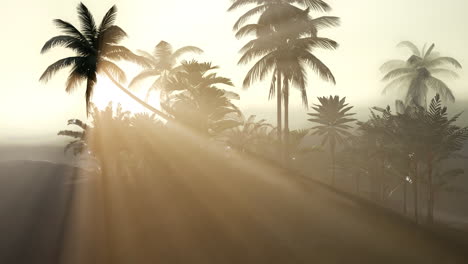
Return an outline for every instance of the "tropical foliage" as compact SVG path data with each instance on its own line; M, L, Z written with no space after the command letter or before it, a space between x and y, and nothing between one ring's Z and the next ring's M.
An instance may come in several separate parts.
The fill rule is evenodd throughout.
M419 50L412 42L404 41L398 46L410 48L412 54L408 59L388 61L381 68L385 75L383 80L389 82L383 92L396 88L402 89L406 94L404 100L397 100L394 107L372 107L367 119L356 122L355 115L343 96L319 97L307 120L315 124L310 128L289 131L289 95L292 88L298 89L304 106L308 107L308 71L312 70L325 81L336 83L335 77L327 65L315 55L317 49L335 50L339 43L320 35L322 29L337 27L341 21L336 16L314 16L313 12L329 11L331 7L321 0L233 0L229 11L252 6L233 26L237 38L252 36L241 50L240 64L253 64L244 79L243 86L247 88L256 82L268 81L269 99L276 97L276 128L265 119L258 120L255 115L245 115L238 106L239 97L230 78L219 75L219 68L210 62L181 59L189 53L198 54L203 50L194 46L186 46L175 50L168 42L160 41L152 52L138 51L136 54L118 43L127 35L115 22L117 10L115 6L108 11L98 26L85 4L79 4L77 9L81 26L79 30L70 23L58 19L53 21L64 34L51 38L42 48L43 53L56 46L62 46L75 52L76 56L64 58L49 66L41 77L43 81L49 80L56 72L67 67L72 68L66 84L66 91L70 92L86 81L85 101L90 120L85 122L75 119L69 120L67 124L80 129L59 131L59 135L72 138L64 149L76 155L90 158L98 164L96 172L103 179L114 177L130 182L140 180L144 177L154 180L160 175L181 176L192 179L208 171L223 175L228 166L234 171L239 158L244 160L251 159L288 170L287 176L298 173L306 173L309 178L318 174L327 175L331 165L331 184L333 188L347 188L346 180L352 179L356 194L384 205L401 200L403 215L412 210L416 222L421 222L421 213L426 209L427 223L435 222L434 209L438 195L443 191L461 191L452 184L454 179L464 174L464 170L450 164L454 159L465 158L460 153L468 137L468 128L459 125L461 113L451 116L443 104L445 100L454 101L454 95L443 77L457 77L457 72L447 67L462 68L455 58L439 56L434 45ZM98 109L90 102L99 74L105 75L129 96L150 110L152 114L126 112L121 106ZM133 88L142 80L152 79L147 92L160 91L160 108L149 104L126 89L126 74L118 64L119 61L130 61L141 67L141 71L128 85ZM181 185L174 178L168 177L168 186ZM312 166L313 174L303 168ZM219 159L224 165L218 167Z
M161 91L163 98L166 93L168 83L170 78L177 72L183 68L177 65L179 59L189 53L199 54L203 52L200 48L193 46L185 46L174 51L172 45L165 41L160 41L155 47L152 53L140 50L138 51L147 63L147 64L143 71L133 78L129 86L132 87L140 82L149 78L155 78L151 86L148 90L146 97L147 101L152 91Z

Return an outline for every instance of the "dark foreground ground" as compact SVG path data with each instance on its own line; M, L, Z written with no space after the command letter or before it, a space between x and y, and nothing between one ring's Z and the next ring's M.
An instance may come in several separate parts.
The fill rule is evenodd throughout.
M32 264L37 263L52 264L59 263L60 254L62 250L65 227L73 193L72 181L76 171L72 167L46 162L14 161L0 162L0 264Z
M88 223L74 232L67 233L74 221L83 211L70 212L72 200L83 199L74 187L76 170L68 166L44 162L12 161L0 163L0 263L10 264L59 263L63 258L63 250L66 246L70 255L91 252L81 246L79 250L75 250L82 237L89 240L84 241L95 256L102 245L94 240L98 236L91 230L102 229L110 230L108 236L114 245L114 258L87 257L69 262L86 264L123 263L135 264L158 263L269 263L317 263L321 264L348 263L424 263L463 264L468 263L465 245L416 225L390 212L308 181L275 172L256 178L240 176L232 180L210 179L210 185L204 180L196 181L192 178L176 179L157 179L157 185L138 188L138 192L155 192L150 196L138 196L154 198L156 202L141 201L140 206L153 209L151 215L153 219L142 217L135 206L126 206L133 189L126 185L127 193L118 193L120 198L113 200L109 215L94 211L86 213L107 218L107 226L94 222ZM135 248L136 255L120 253L119 247ZM129 231L124 234L117 234L121 228ZM132 225L137 228L122 228L124 224ZM77 237L77 233L90 233Z

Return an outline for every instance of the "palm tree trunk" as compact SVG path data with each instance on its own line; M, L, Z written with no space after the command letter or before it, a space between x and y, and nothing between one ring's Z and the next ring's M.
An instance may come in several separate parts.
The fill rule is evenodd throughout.
M277 104L277 128L278 148L278 153L281 160L282 154L282 91L281 87L282 83L281 80L281 75L280 71L277 71L277 76L276 80L277 82L276 86Z
M289 83L285 78L283 87L284 99L284 162L287 167L289 164L290 157L289 148L289 98Z
M419 165L417 161L415 164L415 171L414 175L413 182L414 208L414 214L416 223L419 223L419 213L418 198L419 194L418 193L418 177L419 179L418 170Z
M432 157L430 156L428 160L428 196L429 194L428 200L427 215L429 224L432 224L434 220L433 216L434 204L434 196L433 183L432 176L433 172Z
M403 211L404 215L407 215L407 180L405 177L404 181L403 190Z
M119 82L114 79L110 73L106 70L104 70L104 72L111 81L120 89L126 94L146 108L166 120L172 120L173 118L161 111L155 108L147 103L143 100L142 100L120 84Z
M331 184L334 188L335 186L335 155L335 146L331 144L330 147L331 159L332 171L332 175Z

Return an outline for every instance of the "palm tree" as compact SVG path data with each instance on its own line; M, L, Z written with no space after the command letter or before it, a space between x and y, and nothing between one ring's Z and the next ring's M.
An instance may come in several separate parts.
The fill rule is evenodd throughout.
M348 105L345 101L345 97L340 99L339 96L332 96L328 97L318 97L320 104L313 105L312 109L316 112L307 114L313 118L307 119L311 122L320 124L311 128L314 130L313 135L317 135L324 136L321 145L323 146L328 143L330 149L332 164L332 185L335 186L335 160L336 144L345 144L345 138L351 136L351 134L348 130L352 127L348 124L357 120L349 117L354 115L354 113L348 113L353 107Z
M454 71L444 66L450 65L458 69L462 67L460 63L455 59L451 57L441 57L438 52L434 52L435 44L432 44L426 51L426 48L419 50L416 45L409 41L403 41L397 47L405 47L410 49L412 54L406 61L402 60L392 60L387 62L381 66L381 70L385 75L382 80L386 82L390 81L384 89L383 93L395 88L406 89L405 104L415 104L427 108L427 94L430 89L441 96L444 100L448 100L453 102L455 98L452 92L445 82L441 80L438 76L442 77L446 76L455 78L459 75Z
M176 120L206 135L216 135L224 130L232 128L240 124L233 116L231 119L230 115L239 113L238 108L230 101L233 99L239 99L239 95L235 93L227 91L218 87L220 85L229 86L233 86L231 80L227 78L219 76L212 71L219 68L209 63L202 63L195 61L183 61L181 65L181 69L172 76L169 80L167 86L168 93L167 100L161 103L162 107L169 113L174 116Z
M198 54L203 53L203 50L194 46L185 46L174 51L172 45L165 41L160 41L155 47L153 52L151 53L139 50L138 52L142 55L147 62L147 67L133 79L129 85L131 87L135 85L139 82L148 78L154 77L158 77L153 83L147 93L147 99L152 91L157 90L164 92L170 77L181 68L177 67L178 59L189 53L193 53Z
M329 39L317 37L318 29L338 25L340 20L336 17L324 17L313 19L309 17L309 6L305 11L291 4L296 1L272 1L268 3L261 2L252 14L248 12L235 24L234 29L238 29L237 37L242 37L251 33L255 33L257 38L247 43L241 50L242 56L239 63L246 64L257 57L262 57L251 69L247 74L244 81L244 87L248 87L255 81L264 79L273 70L273 75L270 88L269 99L276 94L277 98L277 110L278 138L281 138L281 108L282 96L284 96L285 120L285 158L288 159L289 125L289 88L290 84L300 89L304 105L308 106L306 88L307 82L305 65L308 65L327 81L335 82L333 75L326 65L312 54L312 49L318 47L332 49L337 48L337 43ZM245 22L245 16L249 17L259 12L263 12L257 24L248 24L239 29L237 28ZM248 3L250 1L237 1L232 7ZM313 2L324 2L320 1L298 1L306 6Z
M65 152L72 150L75 156L83 153L85 150L87 146L86 141L86 132L88 129L88 125L84 122L78 119L71 119L69 120L68 121L68 125L75 125L81 128L82 130L83 131L67 130L62 130L58 132L58 135L71 137L74 139L65 146L64 151Z
M81 31L68 22L58 19L53 20L56 26L62 30L63 35L56 36L47 41L40 52L44 53L54 47L61 46L70 49L76 53L76 56L69 57L59 60L48 67L40 78L41 81L47 81L58 71L67 67L72 67L71 71L66 83L66 91L71 92L81 83L86 81L86 89L85 96L87 113L89 113L90 107L90 102L94 87L97 81L97 75L102 72L124 92L133 99L152 111L165 118L169 118L165 114L144 102L121 85L121 83L126 81L126 73L113 62L121 59L145 65L146 62L126 48L117 44L128 35L119 27L114 24L116 18L117 10L116 6L111 7L104 17L100 25L97 26L92 15L86 6L81 2L77 8L78 15L81 26Z
M236 149L239 153L250 152L255 152L257 144L263 136L262 129L269 127L273 127L267 123L265 119L257 120L255 115L251 115L247 118L241 113L239 113L239 125L231 129L227 130L224 136L229 147Z

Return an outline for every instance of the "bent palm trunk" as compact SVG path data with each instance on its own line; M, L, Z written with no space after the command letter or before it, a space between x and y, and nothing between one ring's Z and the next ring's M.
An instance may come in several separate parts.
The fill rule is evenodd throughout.
M146 108L164 119L168 121L168 120L172 120L172 117L157 109L147 103L143 100L142 100L138 97L132 93L113 78L111 74L106 70L104 70L104 72L111 81L120 89L126 94Z
M284 141L284 162L286 166L289 166L290 153L289 152L289 84L288 80L285 80L283 87L284 91Z

